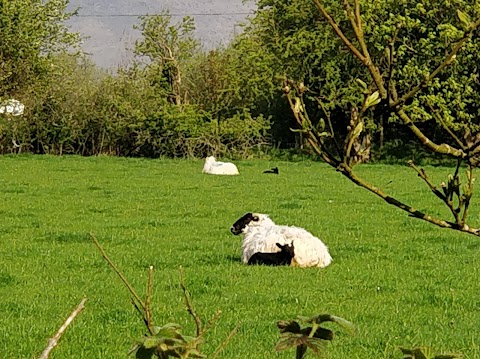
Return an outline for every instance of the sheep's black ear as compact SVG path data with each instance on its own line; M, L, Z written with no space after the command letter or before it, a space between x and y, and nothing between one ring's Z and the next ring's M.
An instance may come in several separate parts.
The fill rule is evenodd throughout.
M280 243L276 243L276 246L280 248L281 249L282 249L286 246L281 245Z

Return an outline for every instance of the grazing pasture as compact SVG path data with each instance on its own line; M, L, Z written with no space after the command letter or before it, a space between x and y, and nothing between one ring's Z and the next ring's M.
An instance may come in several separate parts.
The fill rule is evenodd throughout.
M210 176L202 174L203 160L158 160L94 157L0 156L0 357L11 358L36 358L73 308L86 296L86 308L67 330L51 358L124 358L135 340L144 334L143 324L130 304L127 290L99 254L87 233L93 232L113 260L140 293L144 294L149 264L155 267L153 307L156 325L176 322L193 334L194 324L186 310L179 282L179 265L184 267L187 285L198 314L207 321L220 308L222 316L208 336L203 350L210 354L239 321L243 324L220 358L294 358L294 351L275 353L273 349L278 338L276 320L330 313L352 321L358 330L353 336L331 327L337 335L328 346L329 358L402 358L396 346L430 345L437 351L457 351L469 358L480 358L480 239L433 226L411 218L351 183L322 163L255 160L236 162L241 176ZM246 266L240 262L241 239L228 231L235 220L250 211L270 214L275 223L301 226L321 238L329 248L334 262L326 269L259 266ZM368 178L417 208L437 214L447 213L411 169L402 166L364 165L358 169ZM438 184L452 169L431 167L431 175ZM281 169L278 176L263 176L264 169L277 166ZM480 223L479 207L473 204L472 222Z

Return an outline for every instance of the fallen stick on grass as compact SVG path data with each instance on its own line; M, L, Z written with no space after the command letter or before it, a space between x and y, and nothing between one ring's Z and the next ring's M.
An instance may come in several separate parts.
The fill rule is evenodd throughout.
M44 350L39 358L40 359L48 359L51 352L58 343L58 339L59 340L63 333L79 313L84 309L84 305L87 299L88 298L84 298L66 320L53 337L49 339L47 347Z

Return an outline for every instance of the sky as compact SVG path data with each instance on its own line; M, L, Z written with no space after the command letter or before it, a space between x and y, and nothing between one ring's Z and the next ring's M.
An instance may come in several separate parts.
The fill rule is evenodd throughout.
M194 17L196 26L196 35L202 42L206 49L210 49L226 43L239 31L239 25L256 8L255 1L229 0L137 0L70 0L68 10L79 8L78 16L73 17L68 24L72 31L78 32L84 37L83 48L98 66L109 69L115 69L119 66L125 65L131 60L133 45L140 33L132 27L138 23L138 15L157 14L164 10L169 9L173 21L179 20L188 15Z

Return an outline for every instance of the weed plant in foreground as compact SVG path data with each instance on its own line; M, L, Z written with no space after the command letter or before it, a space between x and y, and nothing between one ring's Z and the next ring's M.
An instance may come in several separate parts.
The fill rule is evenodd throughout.
M64 334L53 354L53 358L123 358L135 341L143 335L144 329L122 284L98 254L88 235L92 231L136 289L145 288L148 266L153 265L156 270L152 299L153 317L159 324L178 323L187 333L196 330L187 312L178 279L178 267L183 266L187 285L200 316L210 318L220 309L223 317L206 337L203 352L210 355L238 322L243 324L218 358L292 358L293 351L274 352L278 337L277 320L328 312L355 323L356 335L339 333L326 349L331 358L402 357L397 347L431 346L437 352L462 352L465 358L479 358L480 317L478 293L480 243L475 237L444 230L412 219L355 186L323 164L312 162L281 162L254 160L237 162L241 176L221 177L202 174L203 160L153 160L100 157L0 156L0 252L0 351L5 358L37 358L50 337L82 298L88 297L85 309ZM276 223L302 226L318 236L328 245L334 261L326 269L256 266L246 266L240 263L240 239L231 235L228 230L235 219L249 211L269 213ZM442 206L436 203L421 180L406 166L366 165L358 169L374 183L382 184L390 192L422 210L444 214ZM433 180L442 178L453 169L434 167L428 169ZM473 196L472 221L479 223L478 201ZM279 166L280 175L272 176L261 174L265 169Z

